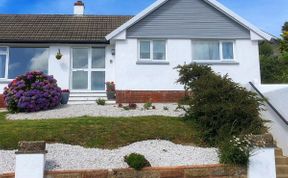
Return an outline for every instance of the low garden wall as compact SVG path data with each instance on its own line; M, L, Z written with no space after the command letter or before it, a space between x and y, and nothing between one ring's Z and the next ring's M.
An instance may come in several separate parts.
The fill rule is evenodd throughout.
M146 168L141 171L136 171L132 169L124 169L102 170L92 170L70 171L49 171L45 173L45 178L229 178L247 178L247 172L245 168L234 167L221 165L217 165L193 166L173 167L153 168ZM8 174L0 176L0 178L14 178L14 174Z
M119 103L145 103L151 101L149 102L158 103L176 103L185 96L185 91L139 91L133 91L127 90L123 91L117 90L116 93L116 102Z
M0 108L5 108L6 107L5 104L4 99L4 95L2 94L0 94Z

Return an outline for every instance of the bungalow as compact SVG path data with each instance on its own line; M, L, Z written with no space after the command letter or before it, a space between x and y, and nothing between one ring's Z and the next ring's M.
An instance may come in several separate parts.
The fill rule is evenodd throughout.
M0 15L0 92L3 92L3 88L13 79L17 76L31 70L39 70L54 76L58 81L59 87L71 90L71 103L85 103L94 102L99 97L106 97L105 88L105 81L115 81L117 94L117 102L145 102L149 100L156 102L175 102L184 92L183 86L176 83L179 74L174 68L178 65L192 62L211 65L214 70L222 74L228 74L235 81L244 85L251 81L261 83L260 72L258 42L262 40L271 40L272 36L262 31L231 11L215 0L157 0L156 2L135 16L97 16L84 14L84 4L81 0L74 4L74 15Z

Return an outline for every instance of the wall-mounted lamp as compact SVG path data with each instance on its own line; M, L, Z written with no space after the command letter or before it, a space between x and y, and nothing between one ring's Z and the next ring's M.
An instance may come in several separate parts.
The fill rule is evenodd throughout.
M114 56L116 53L115 49L113 49L115 48L111 49L111 54Z

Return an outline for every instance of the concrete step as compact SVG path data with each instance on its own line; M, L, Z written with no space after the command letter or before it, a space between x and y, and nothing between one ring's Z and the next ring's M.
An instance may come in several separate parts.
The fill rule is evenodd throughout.
M89 96L94 97L104 97L102 96L106 97L107 96L105 92L96 93L94 92L71 92L70 95L72 97L85 97Z
M276 165L276 169L277 175L288 175L288 165Z
M275 154L276 158L278 156L283 156L283 152L282 149L278 148L276 148L275 150Z
M288 165L288 158L283 156L276 156L275 159L277 165Z
M76 105L89 104L96 104L96 100L92 101L83 101L77 100L79 101L75 100L72 100L74 101L69 100L68 104ZM106 99L106 105L111 105L116 104L116 101L107 101Z
M70 96L69 99L69 101L96 101L98 99L102 99L107 100L107 97L103 97L105 96L101 97L96 97L92 96L90 97L88 96L84 97L80 97Z

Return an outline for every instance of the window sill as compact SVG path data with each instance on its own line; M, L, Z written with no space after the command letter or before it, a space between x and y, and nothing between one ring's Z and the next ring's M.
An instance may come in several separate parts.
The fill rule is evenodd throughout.
M235 61L193 61L192 63L202 64L213 65L239 65L239 62Z
M12 81L14 80L11 79L0 79L0 84L7 84L11 82Z
M171 64L167 61L137 61L136 64L141 65L168 65Z

